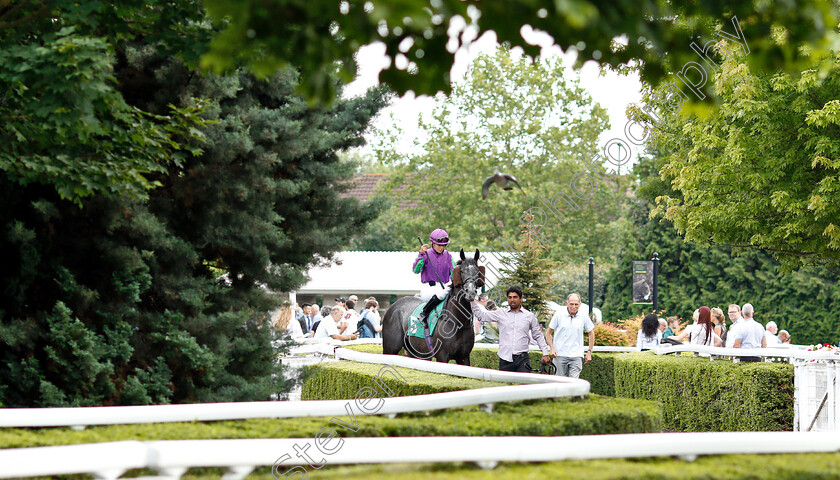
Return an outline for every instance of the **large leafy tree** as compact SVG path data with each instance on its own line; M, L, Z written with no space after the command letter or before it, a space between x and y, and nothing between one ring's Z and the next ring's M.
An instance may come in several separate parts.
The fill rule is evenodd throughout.
M473 64L465 81L456 85L451 95L439 98L431 120L421 122L426 139L417 154L406 154L400 129L390 132L376 148L380 161L394 167L389 190L406 209L391 208L381 219L390 234L389 241L403 249L416 249L416 237L438 227L446 228L456 244L469 249L512 251L518 239L523 215L534 214L539 228L533 235L549 249L554 260L579 260L593 254L611 259L616 241L621 235L623 225L616 195L615 177L608 176L600 162L590 163L590 159L597 150L597 137L607 126L606 114L564 70L558 59L535 61L514 55L504 46L493 55L481 55ZM497 170L515 176L523 188L504 191L493 183L486 198L482 200L482 183Z
M503 0L488 2L453 0L371 0L363 2L332 0L237 1L225 0L205 0L209 11L217 18L229 21L204 60L206 65L222 68L234 66L233 58L246 54L257 67L269 71L282 66L293 66L302 72L306 90L313 96L329 99L333 86L328 78L338 61L341 76L347 81L357 73L353 56L360 46L382 41L391 62L379 77L399 93L412 90L421 95L449 89L449 73L456 49L468 40L453 18L477 28L479 34L492 29L500 41L522 49L534 57L540 50L522 37L522 28L526 25L547 33L563 49L575 48L581 52L579 63L589 59L615 66L642 59L642 79L657 85L669 72L668 66L700 61L689 45L700 37L702 44L717 38L721 29L734 37L740 36L730 22L736 17L749 40L750 66L771 70L781 66L794 70L814 54L818 56L836 41L837 10L829 0L798 0L787 2L750 1L722 3L716 0L639 2L631 0L604 2L581 0L565 2L536 2L521 0ZM613 40L624 35L625 45L616 49ZM773 38L772 32L783 31L784 35ZM811 49L799 48L807 43Z
M603 308L605 319L611 321L629 318L650 310L650 305L632 305L632 260L649 260L656 251L661 259L659 279L659 304L662 313L689 319L695 309L702 305L719 306L725 313L729 304L753 303L757 320L763 323L772 320L791 333L794 343L803 344L830 342L835 344L840 338L840 326L837 322L840 294L838 273L822 267L802 267L792 272L785 272L781 264L768 253L757 249L736 251L731 247L711 245L707 247L684 241L670 221L650 218L650 211L655 205L655 198L663 195L678 196L665 175L664 182L658 173L666 160L659 156L641 161L635 168L641 184L636 192L639 198L631 212L633 223L632 240L623 246L614 269L607 274L608 283Z
M688 240L706 244L714 243L736 247L757 247L772 253L789 267L822 263L837 264L840 259L840 206L836 200L840 194L840 80L840 58L834 55L793 77L784 73L770 75L753 73L733 59L725 62L715 84L722 102L719 110L704 118L664 113L654 127L659 144L671 147L660 170L680 195L663 195L655 212L670 220ZM654 108L660 106L654 91L649 104Z
M8 44L54 49L25 67L41 69L4 84L6 93L62 80L54 74L72 52L84 51L92 67L70 83L83 89L79 92L60 90L84 107L89 92L98 94L88 123L68 123L53 131L55 143L44 137L43 171L10 161L0 169L0 223L2 227L0 266L0 402L6 406L129 404L207 401L265 400L280 388L272 379L278 373L265 315L277 303L264 287L284 291L302 283L306 268L325 260L376 213L376 207L338 198L343 184L355 167L339 161L336 152L361 144L364 128L386 100L380 91L350 101L336 99L330 108L311 109L295 91L298 77L292 71L259 80L246 69L225 77L203 74L188 62L207 47L209 36L196 35L186 44L174 18L172 30L146 37L146 14L162 13L163 5L126 4L124 11L94 2L90 10L78 11L75 5L52 11L44 29L6 40ZM121 137L143 163L138 169L126 161L127 179L95 168L96 162L110 164L107 130L89 133L103 119L137 127ZM29 121L25 134L47 135L21 106L8 121ZM86 32L87 38L72 32L51 33L52 23ZM83 48L87 39L105 47L99 55ZM119 13L129 19L121 30L108 16ZM64 176L75 176L84 190L66 187ZM37 100L12 97L20 106L37 105ZM53 172L51 164L69 166L67 175ZM9 138L22 153L28 148L20 138ZM43 122L60 124L61 109ZM178 19L191 26L189 15ZM148 133L157 128L165 137ZM153 157L156 151L171 159ZM195 112L204 104L200 120Z

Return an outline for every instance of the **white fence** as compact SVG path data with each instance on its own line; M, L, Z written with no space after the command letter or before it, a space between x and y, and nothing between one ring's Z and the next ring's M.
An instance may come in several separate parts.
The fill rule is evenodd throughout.
M840 396L840 386L836 380L840 372L840 359L830 359L812 360L798 359L794 361L795 371L795 405L794 430L805 432L840 432L840 405L837 400Z
M840 452L840 435L812 431L830 428L839 416L835 405L838 355L791 350L769 349L744 350L694 346L677 346L654 349L657 354L691 351L720 357L746 355L794 359L797 370L797 427L803 432L726 432L612 435L562 437L505 437L504 441L494 437L344 438L346 447L328 457L328 464L471 461L488 468L500 461L546 461L570 459L646 457L654 454L679 456L690 460L699 455L749 453ZM205 440L126 442L0 450L0 478L89 473L100 479L116 479L129 469L148 468L160 473L159 479L177 479L192 467L227 467L226 480L244 479L255 467L275 465L284 452L294 452L295 446L313 439ZM347 415L348 400L308 402L244 402L240 403L122 407L91 407L40 409L0 409L0 427L70 426L162 422ZM388 366L398 366L485 380L526 384L409 397L385 398L376 414L392 414L525 399L583 395L589 392L589 382L562 377L507 372L352 351L331 345L318 344L295 347L297 353L325 355ZM279 468L305 464L305 460L291 455ZM596 347L596 351L637 351L631 347ZM804 400L806 392L812 392L819 401Z
M694 460L698 455L838 452L840 448L840 436L829 433L776 432L706 432L702 433L661 433L551 437L453 437L345 438L343 447L324 458L329 465L373 463L450 462L474 462L484 467L494 467L499 461L522 462L539 462L580 459L628 458L658 456L677 456L686 460ZM177 479L192 467L228 467L224 480L242 479L259 466L274 466L274 472L282 473L297 465L307 465L307 460L292 455L278 466L278 457L314 440L310 438L286 439L191 440L138 442L131 441L96 444L0 450L0 478L90 473L103 480L116 479L129 469L147 468L160 472L161 476L142 479Z

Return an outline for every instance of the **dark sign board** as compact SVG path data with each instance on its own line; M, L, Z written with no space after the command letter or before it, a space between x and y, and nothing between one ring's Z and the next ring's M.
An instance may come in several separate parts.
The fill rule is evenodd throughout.
M653 300L653 261L633 261L633 303L645 303L652 304Z

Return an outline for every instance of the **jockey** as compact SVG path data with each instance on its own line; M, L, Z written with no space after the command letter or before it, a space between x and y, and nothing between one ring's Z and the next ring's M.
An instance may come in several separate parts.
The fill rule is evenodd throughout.
M431 311L444 299L451 289L451 276L454 265L454 260L448 251L446 251L446 246L449 242L449 237L446 231L442 229L436 229L431 233L429 238L432 243L432 250L427 243L420 247L419 253L413 265L413 272L421 274L421 299L427 302L419 318L428 331L428 317Z

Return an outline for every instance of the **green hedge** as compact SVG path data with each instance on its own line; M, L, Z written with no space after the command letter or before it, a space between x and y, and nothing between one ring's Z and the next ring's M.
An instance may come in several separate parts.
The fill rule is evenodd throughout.
M668 429L684 431L792 431L794 395L793 368L790 364L772 363L733 363L727 360L712 361L704 357L657 355L647 352L620 355L615 360L615 394L619 397L654 400L663 404L664 427Z
M581 373L581 378L591 382L591 392L602 395L615 396L614 359L623 353L601 353L595 352L590 363L584 366ZM497 349L473 349L470 356L471 366L498 370L498 360ZM355 345L347 348L368 353L383 353L380 345ZM532 368L538 368L542 354L537 351L530 351Z
M470 464L398 464L343 466L327 466L317 471L311 470L312 478L323 480L426 480L505 480L575 478L590 480L625 480L630 479L663 480L829 480L837 479L840 468L840 454L786 454L782 455L729 455L702 457L693 462L668 458L599 460L553 462L537 464L503 463L491 470L482 470ZM260 469L256 474L249 476L248 480L275 480L266 469ZM220 476L187 476L184 480L217 480Z
M379 391L384 389L372 381L375 377L379 377L384 385L392 391L388 396L406 396L496 386L510 385L508 383L490 382L427 372L399 367L387 367L383 365L369 364L347 361L337 361L317 364L307 367L303 382L301 396L302 400L313 400L353 398L362 386L369 386ZM405 379L405 383L392 374L380 374L380 372L387 372L395 370Z
M488 415L476 407L452 410L462 412L454 417L450 410L440 412L431 419L424 413L416 414L424 419L412 427L406 425L400 428L417 430L396 435L571 435L662 431L659 406L652 402L611 398L590 394L585 400L555 399L521 402L502 402L495 405L494 414ZM508 384L482 381L401 368L396 369L406 379L403 385L391 375L380 375L382 366L346 361L319 364L309 367L311 373L304 382L302 397L306 399L352 399L361 388L368 387L381 392L385 387L377 383L377 377L386 379L383 384L397 396L432 393L504 385Z

